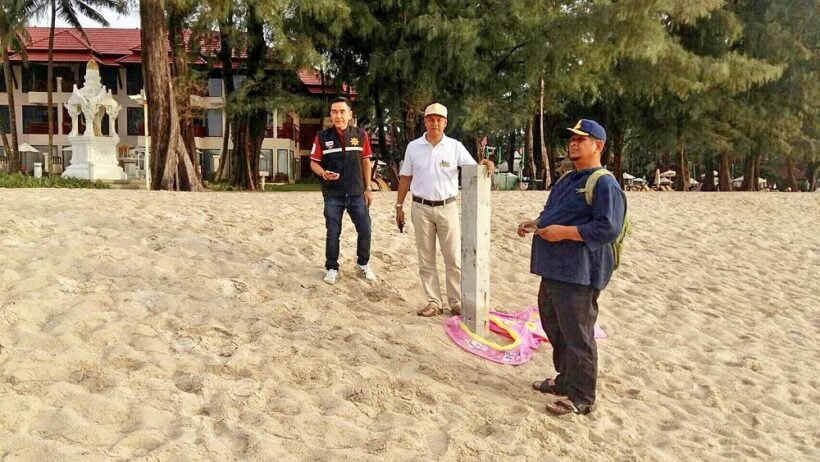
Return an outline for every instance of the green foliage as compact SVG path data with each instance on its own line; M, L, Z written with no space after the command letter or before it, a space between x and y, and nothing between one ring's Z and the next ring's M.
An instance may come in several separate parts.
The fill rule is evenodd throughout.
M317 182L300 182L289 184L265 184L265 191L270 192L294 192L317 191L321 191L321 185Z
M296 192L317 191L321 191L321 185L315 180L308 180L290 184L266 184L264 191L267 192ZM241 189L230 185L227 181L222 181L218 182L213 182L208 185L210 190L222 192L227 191L240 191Z
M91 181L77 178L56 176L44 176L40 178L21 174L12 174L0 173L0 188L76 188L99 189L110 189L109 185L101 181Z

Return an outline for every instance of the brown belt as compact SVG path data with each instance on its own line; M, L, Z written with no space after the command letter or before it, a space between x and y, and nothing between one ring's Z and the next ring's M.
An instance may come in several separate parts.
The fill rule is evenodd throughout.
M418 197L414 196L412 200L423 205L426 205L434 207L442 206L450 203L456 200L456 198L452 197L442 200L436 201L432 200L428 200Z

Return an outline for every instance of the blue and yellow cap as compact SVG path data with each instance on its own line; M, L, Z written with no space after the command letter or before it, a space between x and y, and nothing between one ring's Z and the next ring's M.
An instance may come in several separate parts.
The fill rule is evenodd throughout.
M595 138L605 142L606 140L606 130L597 122L590 119L580 119L574 127L566 129L573 133L582 136L587 136Z

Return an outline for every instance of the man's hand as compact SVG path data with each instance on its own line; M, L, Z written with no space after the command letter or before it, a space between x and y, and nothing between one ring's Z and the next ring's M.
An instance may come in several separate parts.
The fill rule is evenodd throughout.
M519 223L517 233L519 237L524 237L528 233L533 233L537 231L537 227L536 220L529 220L531 221L526 221Z
M481 165L485 165L487 168L487 176L489 177L493 175L494 171L494 164L491 160L487 159L483 159L480 163Z
M550 225L536 231L536 235L549 242L556 242L564 240L583 241L583 240L576 226Z
M373 201L373 196L372 192L369 188L364 191L364 199L368 208L370 207Z
M322 178L325 180L330 181L334 181L339 179L341 174L327 170L322 171Z
M405 218L403 209L401 208L396 208L396 223L398 228L400 232L403 232L405 222Z

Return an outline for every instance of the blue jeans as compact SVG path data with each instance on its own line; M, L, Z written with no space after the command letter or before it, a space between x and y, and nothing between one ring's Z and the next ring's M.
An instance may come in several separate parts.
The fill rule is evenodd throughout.
M326 222L326 261L325 268L338 270L339 245L342 226L342 217L346 209L354 225L358 235L357 242L357 264L362 265L367 265L370 257L371 235L371 221L368 207L362 194L355 196L330 196L324 198L324 214Z

